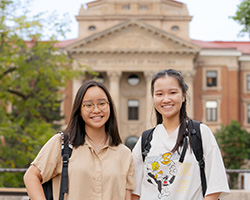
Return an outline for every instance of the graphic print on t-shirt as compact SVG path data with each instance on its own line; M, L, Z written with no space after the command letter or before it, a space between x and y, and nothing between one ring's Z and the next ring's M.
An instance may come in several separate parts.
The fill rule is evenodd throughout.
M174 183L178 170L177 170L175 161L179 159L179 155L176 153L172 154L171 152L167 152L167 153L160 154L159 156L150 156L146 157L146 162L145 160L147 172L147 181L148 183L153 185L157 189L158 193L158 199L162 199L163 197L167 197L171 195L169 190L169 186Z

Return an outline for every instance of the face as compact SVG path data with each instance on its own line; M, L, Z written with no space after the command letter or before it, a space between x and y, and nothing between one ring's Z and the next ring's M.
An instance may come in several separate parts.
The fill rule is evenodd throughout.
M109 118L110 114L110 108L108 103L108 99L104 91L99 87L90 87L86 92L83 98L82 102L81 111L81 115L83 119L85 122L85 129L86 131L90 129L105 129L105 124Z
M170 119L179 119L180 111L183 102L184 102L185 98L180 87L176 78L170 76L166 76L156 80L154 84L154 90L153 97L154 105L157 111L162 115L163 121Z

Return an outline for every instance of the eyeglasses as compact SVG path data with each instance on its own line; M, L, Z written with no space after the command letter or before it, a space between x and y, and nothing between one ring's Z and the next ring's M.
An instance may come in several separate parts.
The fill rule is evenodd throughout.
M96 105L98 109L103 111L103 110L107 109L109 102L105 100L101 101L100 101L96 104L89 102L87 102L82 105L85 111L87 112L91 112L95 109Z

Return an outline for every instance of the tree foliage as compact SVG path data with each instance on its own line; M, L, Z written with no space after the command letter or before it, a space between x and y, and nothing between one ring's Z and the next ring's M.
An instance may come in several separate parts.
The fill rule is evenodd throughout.
M249 40L250 38L250 0L242 0L242 1L238 6L238 8L236 12L235 16L232 17L233 19L241 25L243 26L243 28L240 32L240 35L248 34Z
M250 135L246 130L242 129L240 123L236 121L232 121L230 125L224 126L222 125L220 131L219 129L216 133L216 138L221 149L225 166L228 169L240 169L245 166L246 162L249 158L250 152ZM238 174L229 174L229 184L231 189L237 188L238 183Z
M220 131L219 129L216 133L216 138L221 149L225 166L228 169L240 169L245 163L246 159L248 159L250 154L250 135L246 130L242 129L240 123L236 121L232 121L231 124L226 126L222 125Z
M28 15L27 5L17 0L1 0L0 3L0 168L21 168L28 167L30 163L43 145L59 128L58 123L63 117L60 111L61 102L63 101L62 90L66 85L66 82L83 74L80 66L79 70L72 70L71 66L72 60L58 46L57 36L64 35L67 30L64 19L61 23L57 17L44 19L42 13L32 17ZM0 187L14 187L23 186L22 177L14 174L0 174ZM48 37L43 31L48 24L53 25L55 32L50 35L48 41L42 41L43 36Z

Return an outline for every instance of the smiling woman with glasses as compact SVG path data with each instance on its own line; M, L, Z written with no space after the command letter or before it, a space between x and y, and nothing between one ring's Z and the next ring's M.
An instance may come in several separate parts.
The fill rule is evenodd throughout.
M79 89L75 98L69 123L66 129L64 130L66 143L73 145L73 150L69 162L68 175L69 173L68 186L69 190L64 199L76 200L83 199L118 200L130 200L131 196L131 192L135 187L133 160L130 149L121 143L121 139L118 130L118 126L116 117L114 104L110 95L103 83L91 80L84 83ZM54 199L59 199L58 193L60 186L60 181L62 165L61 152L61 143L62 139L60 134L55 134L45 145L41 150L27 171L24 178L25 183L28 193L32 199L44 198L41 183L55 177L53 180L53 186L56 185L55 190L53 188L53 195Z

